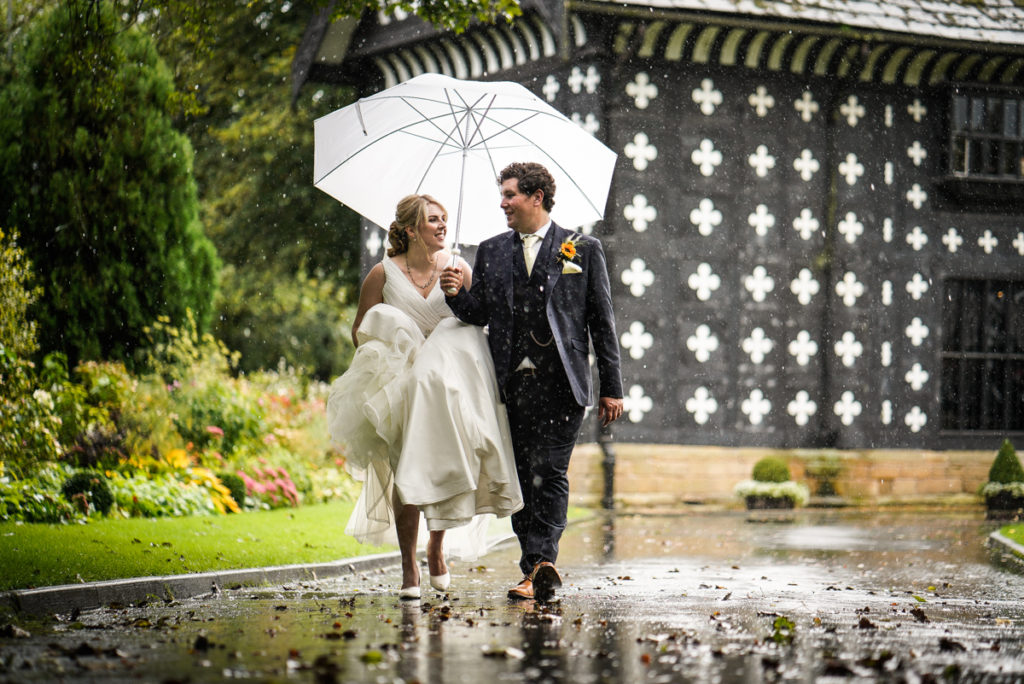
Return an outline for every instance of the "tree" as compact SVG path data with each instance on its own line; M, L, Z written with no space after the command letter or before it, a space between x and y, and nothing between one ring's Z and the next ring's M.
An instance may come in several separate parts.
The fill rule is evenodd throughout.
M0 348L7 349L16 357L32 355L37 347L35 322L27 318L27 309L39 296L40 288L32 286L32 269L23 252L17 245L18 234L8 235L0 227Z
M161 314L180 322L190 308L204 326L210 321L219 265L212 243L204 236L199 222L197 189L192 173L193 151L187 139L173 127L174 87L170 71L158 56L152 39L136 29L127 30L111 6L86 0L69 0L35 18L18 38L9 72L0 92L0 179L6 190L0 198L0 223L21 230L24 250L41 276L44 295L33 308L44 351L59 350L74 364L81 359L129 359L143 340L143 329Z

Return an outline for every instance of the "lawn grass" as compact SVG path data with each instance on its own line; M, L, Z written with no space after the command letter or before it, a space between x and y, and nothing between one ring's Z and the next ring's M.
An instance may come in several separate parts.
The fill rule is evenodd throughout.
M63 525L0 523L0 590L20 589L103 580L333 561L368 554L396 550L396 547L375 547L362 545L343 531L355 502L330 503L232 515L171 518L95 519L84 525ZM588 509L569 507L569 520L579 520L591 514Z
M302 563L327 562L354 556L393 550L389 547L372 547L360 544L343 532L354 502L330 503L233 515L146 519L99 519L84 525L0 524L0 590L4 590L133 577L166 575Z
M1024 545L1024 522L1017 522L1017 523L1006 525L1000 529L1000 533L1005 537L1019 544Z

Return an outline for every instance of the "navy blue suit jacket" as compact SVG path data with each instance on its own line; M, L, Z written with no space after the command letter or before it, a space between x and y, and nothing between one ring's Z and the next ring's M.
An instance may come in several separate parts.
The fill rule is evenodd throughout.
M606 259L600 241L593 237L572 233L552 223L538 251L533 270L542 269L545 278L546 314L562 364L576 400L581 407L591 404L592 382L588 359L589 343L593 343L599 376L599 397L622 398L619 346L615 328ZM511 230L481 243L477 249L471 290L461 289L456 295L447 298L449 306L458 318L468 323L489 326L488 340L503 401L507 381L510 375L513 316L513 270L516 250L523 251L519 234ZM577 239L575 263L582 269L579 273L563 273L563 264L557 259L560 245L574 235Z

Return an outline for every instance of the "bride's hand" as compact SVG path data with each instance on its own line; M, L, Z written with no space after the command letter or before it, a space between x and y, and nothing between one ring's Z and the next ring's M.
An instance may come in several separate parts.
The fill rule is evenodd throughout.
M450 296L454 296L461 288L463 284L463 276L461 268L448 266L442 271L440 276L441 286L445 293Z

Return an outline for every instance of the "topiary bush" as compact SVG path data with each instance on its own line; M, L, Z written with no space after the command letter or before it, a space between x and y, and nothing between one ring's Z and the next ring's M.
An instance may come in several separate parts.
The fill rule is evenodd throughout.
M232 497L241 509L245 507L246 486L244 480L237 475L225 472L221 472L216 475L225 487L229 490Z
M66 480L62 487L62 493L69 502L80 505L85 509L90 506L103 514L108 513L114 502L114 498L104 475L94 471L79 471Z
M772 457L765 457L758 461L754 466L752 474L754 480L758 482L771 482L776 483L789 481L791 477L788 465L780 459Z
M1024 472L1013 446L1009 440L1005 438L989 471L988 482L1007 484L1014 482L1024 482Z

